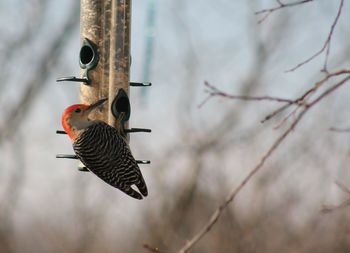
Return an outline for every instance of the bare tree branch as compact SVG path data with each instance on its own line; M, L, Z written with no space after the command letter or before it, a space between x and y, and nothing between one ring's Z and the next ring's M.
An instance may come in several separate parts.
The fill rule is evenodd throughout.
M307 100L308 99L327 81L331 78L345 74L350 74L350 69L345 69L331 73L328 73L324 78L318 81L309 89L305 92L298 98L293 101L295 102L291 104L287 104L283 106L282 106L265 117L261 122L263 123L290 107L291 105L295 104L299 106L302 105L306 104Z
M208 221L199 232L192 237L178 252L183 253L188 252L204 235L208 233L218 220L227 206L234 200L237 195L244 187L263 166L267 160L274 152L286 138L295 128L304 116L312 107L318 103L324 98L336 90L344 84L350 80L350 75L347 76L334 84L329 88L322 93L315 99L311 102L305 105L301 111L294 120L285 132L277 138L277 139L268 150L262 157L258 163L244 179L241 183L230 192L225 200L214 212Z
M203 100L199 106L202 107L209 99L213 97L218 96L224 97L230 99L252 101L269 101L283 103L287 103L280 107L271 113L266 116L261 122L263 123L290 107L290 106L295 105L298 107L302 107L307 105L307 100L310 99L311 95L315 93L323 84L331 78L334 77L346 74L350 74L350 69L344 69L332 73L328 73L325 77L318 81L309 89L304 92L301 96L294 100L276 97L266 96L248 96L232 95L224 92L209 83L210 82L205 81L204 85L210 89L206 91L209 93L208 97ZM287 115L287 117L282 120L282 123L286 121L289 117L295 114L295 110L291 114Z
M284 123L286 123L289 118L293 116L295 116L297 111L300 107L297 107L293 110L282 119L281 122L274 126L273 129L277 129L281 127Z
M340 2L338 10L335 18L332 24L326 40L323 45L322 48L311 56L306 59L290 69L286 70L286 72L290 72L294 71L305 64L311 61L324 52L325 52L325 57L323 67L321 70L323 72L328 72L328 61L330 52L331 42L335 28L341 15L344 3L344 0L340 0ZM304 0L291 3L284 4L279 0L275 0L278 4L278 6L271 8L265 9L255 12L256 15L266 14L257 22L261 23L272 13L283 8L296 6L310 2L314 1L312 0Z
M334 211L340 209L344 208L350 205L350 199L347 199L342 203L338 205L333 206L329 205L323 205L322 209L321 210L322 213L329 213ZM344 192L348 195L350 196L350 189L349 189L344 185L338 181L335 181L336 185Z
M266 14L258 21L259 24L263 22L263 21L269 17L269 15L278 10L288 7L292 7L296 6L310 2L314 1L312 0L305 0L289 3L285 4L281 2L283 1L277 0L276 1L278 4L278 6L276 7L265 9L258 11L255 12L255 16L256 15Z
M350 132L350 128L340 128L333 127L329 128L329 131L342 133L346 133Z
M286 103L291 104L295 103L295 101L288 99L281 98L268 96L244 96L240 95L240 96L235 95L231 95L220 90L206 81L204 82L205 86L209 88L209 89L205 91L209 93L208 97L203 100L199 106L200 107L201 107L211 98L215 96L219 96L231 99L241 100L250 101L269 101Z
M338 181L335 182L338 187L344 192L350 196L350 189L348 189L345 185Z
M347 200L342 203L338 205L323 205L321 209L321 212L327 214L325 213L330 213L340 209L342 209L349 206L350 204L350 199Z
M305 60L298 64L294 67L286 71L286 72L290 72L294 71L305 64L311 61L321 54L325 51L326 51L324 63L323 68L320 70L323 72L328 72L328 58L329 58L331 42L334 31L335 28L337 24L343 8L344 0L340 0L340 3L337 14L334 20L327 38L324 44L321 49L311 56Z
M146 243L143 243L143 248L144 248L149 251L155 253L166 253L162 251L161 251L156 247L154 247Z

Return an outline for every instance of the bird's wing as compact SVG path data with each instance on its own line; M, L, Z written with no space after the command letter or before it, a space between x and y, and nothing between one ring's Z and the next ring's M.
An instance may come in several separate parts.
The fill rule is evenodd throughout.
M136 161L132 155L128 145L116 129L103 122L98 122L90 126L85 130L81 132L74 142L73 147L76 154L81 161L88 169L107 183L123 191L134 198L142 199L141 195L130 187L131 185L135 184L143 196L147 196L148 194L147 188L140 170Z

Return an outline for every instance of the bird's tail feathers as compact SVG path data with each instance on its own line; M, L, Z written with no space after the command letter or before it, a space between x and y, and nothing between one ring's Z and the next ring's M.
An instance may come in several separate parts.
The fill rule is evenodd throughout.
M126 187L120 190L124 191L123 192L136 199L141 199L143 198L140 193L139 193L130 187Z
M146 197L148 194L148 190L145 182L142 176L141 175L139 182L137 183L136 184L137 187L143 196Z

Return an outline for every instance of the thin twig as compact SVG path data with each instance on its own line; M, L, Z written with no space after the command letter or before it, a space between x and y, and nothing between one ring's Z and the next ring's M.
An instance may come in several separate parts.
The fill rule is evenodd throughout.
M314 1L312 0L304 0L291 3L289 3L285 4L280 1L276 0L279 5L276 7L265 9L258 11L255 12L256 15L258 15L269 12L273 12L283 8L296 6L299 5L303 4Z
M295 116L296 113L299 107L297 107L292 111L288 114L288 115L283 118L281 122L280 122L275 126L272 128L275 130L279 128L286 123L289 118L293 116Z
M329 95L329 94L333 92L345 83L350 80L350 75L348 75L348 76L344 78L340 81L335 84L329 88L327 89L320 95L314 100L311 102L307 104L306 108L309 108L313 106L325 97Z
M284 111L293 105L298 105L296 106L301 107L305 105L307 101L306 100L311 97L311 95L315 93L323 84L331 78L345 74L350 74L350 69L344 69L342 70L336 71L332 73L328 73L325 77L318 81L314 83L312 87L304 92L300 97L294 100L276 97L266 96L252 96L232 95L224 92L220 90L206 81L204 82L205 86L209 88L207 91L209 94L200 104L198 107L202 107L208 100L216 96L224 97L229 99L233 99L251 101L271 101L275 102L286 103L286 104L280 107L271 113L267 115L264 119L261 120L261 123L264 123L272 118L278 114ZM286 122L286 119L283 119L282 122Z
M276 97L266 96L254 96L236 95L232 95L222 91L217 88L209 83L210 82L204 81L205 86L209 88L207 91L209 93L208 97L203 100L200 104L199 107L201 107L211 98L215 96L219 96L224 97L230 99L242 100L249 101L268 101L292 104L296 102L294 100Z
M350 132L350 128L340 128L333 127L329 128L329 131L342 133L346 133Z
M318 56L326 50L325 58L323 67L324 68L320 71L328 73L328 67L327 69L329 55L330 51L331 42L333 35L334 30L341 14L344 2L344 0L340 0L340 3L337 14L334 20L327 38L323 45L321 49L311 56L305 60L301 62L294 67L286 71L286 72L290 72L294 71L300 67L316 58Z
M344 208L350 205L350 199L348 199L342 203L338 205L323 205L321 209L321 212L324 213L330 213L337 210Z
M144 248L151 252L156 253L166 253L162 251L161 251L156 247L154 247L146 243L143 243L143 248Z
M331 78L337 76L339 76L345 74L350 74L350 69L344 69L342 70L336 71L332 73L327 73L327 75L322 79L316 82L313 87L306 91L299 99L301 101L303 101L313 93L315 93L318 89L322 85Z
M311 97L311 95L315 93L323 84L331 78L334 77L346 74L350 74L350 69L344 69L342 70L336 71L332 73L328 73L325 77L318 81L314 83L314 84L311 88L306 91L298 98L293 101L295 102L291 104L287 104L280 107L265 117L260 123L264 123L283 111L287 109L292 105L295 104L299 106L304 105L306 104L306 100Z
M333 206L331 205L323 205L321 212L325 213L329 213L334 211L340 209L344 208L350 205L350 199L347 199L342 203L338 205ZM350 189L349 189L344 185L338 181L336 181L335 184L344 192L348 195L350 195Z
M190 249L206 234L207 234L216 223L222 214L225 208L234 200L237 195L244 187L263 166L267 160L274 152L286 138L295 128L301 120L304 115L315 105L321 101L324 98L333 92L340 87L345 83L350 80L350 76L347 76L326 90L310 103L304 106L300 113L296 117L287 130L281 135L277 139L268 150L262 157L258 163L244 179L241 183L230 192L224 201L214 212L211 217L208 221L199 232L192 237L179 251L179 253L186 253Z
M188 250L194 246L206 233L210 231L221 215L223 211L228 205L228 204L232 202L236 196L241 190L250 180L262 167L266 161L278 147L283 141L292 131L298 123L308 109L304 109L298 116L297 118L290 126L274 143L261 159L257 165L253 169L236 188L233 189L222 204L216 209L209 220L203 228L190 240L180 249L179 253L183 253L188 252Z
M283 106L274 111L268 115L262 120L259 122L264 123L272 118L281 112L285 110L291 106L293 104L287 104Z
M349 195L350 195L350 189L348 189L345 185L338 181L336 181L335 184L344 192Z
M290 3L285 4L280 1L281 0L276 0L276 1L278 4L278 6L271 8L265 9L258 11L255 12L255 16L256 15L266 14L258 21L259 24L263 22L264 20L268 18L268 16L274 12L283 8L290 7L292 7L303 4L314 1L312 0L304 0L296 2Z

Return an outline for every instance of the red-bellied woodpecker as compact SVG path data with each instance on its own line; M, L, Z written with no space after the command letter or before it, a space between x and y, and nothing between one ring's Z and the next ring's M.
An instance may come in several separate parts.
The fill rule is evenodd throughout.
M116 128L109 125L102 121L89 119L90 112L105 102L108 99L102 99L91 105L81 104L71 105L65 109L62 115L62 126L70 138L73 142L73 148L77 156L84 165L93 173L110 185L119 189L125 193L137 199L142 199L142 195L147 196L148 194L147 187L137 163L132 155L129 147L125 140ZM136 185L140 193L133 189L130 185Z

